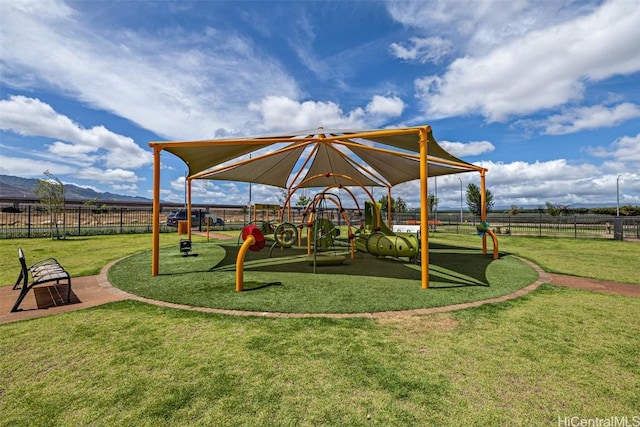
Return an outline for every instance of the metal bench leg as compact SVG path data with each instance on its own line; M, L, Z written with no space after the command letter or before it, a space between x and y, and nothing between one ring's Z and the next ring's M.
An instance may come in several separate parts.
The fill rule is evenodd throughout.
M71 303L71 277L69 276L68 280L67 278L68 283L68 287L67 291L68 295L67 294L67 299L66 303L69 304Z
M17 312L20 305L30 289L31 288L27 286L23 286L20 290L20 293L12 309L11 308L11 312Z
M24 278L26 283L26 279L24 276L24 272L22 271L21 271L19 276L16 282L13 287L13 290L16 290L21 281L23 281ZM24 285L23 283L23 287L27 284L25 283Z

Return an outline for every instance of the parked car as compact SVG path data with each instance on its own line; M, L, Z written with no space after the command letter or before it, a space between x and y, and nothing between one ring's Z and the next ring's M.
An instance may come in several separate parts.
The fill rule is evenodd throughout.
M204 211L199 210L197 211L192 211L191 219L192 225L196 225L201 224L206 225L208 220L208 225L212 227L215 226L224 227L224 220L220 218L213 214L208 213ZM177 226L178 222L187 220L186 211L184 210L178 210L178 211L169 213L167 217L167 226Z

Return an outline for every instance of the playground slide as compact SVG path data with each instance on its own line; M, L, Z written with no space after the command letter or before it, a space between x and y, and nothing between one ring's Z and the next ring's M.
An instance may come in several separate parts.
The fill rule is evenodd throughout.
M356 238L355 243L358 250L365 251L377 256L406 257L414 259L417 256L419 247L418 239L416 235L411 233L394 233L382 220L377 231L378 225L376 219L376 211L371 201L365 201L365 228L360 232ZM380 203L378 203L378 209L380 209Z

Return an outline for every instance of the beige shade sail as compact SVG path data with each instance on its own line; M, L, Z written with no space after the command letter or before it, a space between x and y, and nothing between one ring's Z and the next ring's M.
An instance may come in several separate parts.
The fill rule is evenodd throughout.
M224 140L154 142L149 145L158 145L182 159L189 166L189 179L198 178L259 183L284 188L297 187L325 187L331 185L356 186L393 186L403 182L419 179L420 173L418 128L378 130L336 130L319 128L317 129ZM481 168L466 162L450 154L438 144L429 130L427 134L428 176L435 176L483 170Z

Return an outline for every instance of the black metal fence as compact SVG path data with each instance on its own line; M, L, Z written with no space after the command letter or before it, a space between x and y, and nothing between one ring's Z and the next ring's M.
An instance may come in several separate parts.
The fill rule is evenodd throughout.
M62 209L58 212L50 212L41 204L22 204L18 207L8 204L0 207L0 238L23 238L57 236L73 236L111 234L150 233L152 229L153 211L151 207L126 207L112 206L99 208L88 206L73 206ZM241 229L248 219L246 211L241 208L221 209L193 209L214 214L225 221L225 225L216 229ZM161 208L160 219L160 232L176 231L176 227L167 225L167 217L170 212L175 211L175 207ZM192 223L194 229L204 231L206 227L206 217L202 215L197 215L198 220Z
M509 235L559 237L581 238L640 239L640 217L620 217L605 215L586 215L552 216L544 213L512 215L500 214L488 214L487 219L490 228L498 235ZM470 215L465 215L461 217L459 213L440 213L437 218L433 214L430 219L430 227L442 232L448 232L462 234L471 234L477 232L476 226L480 223L480 218ZM418 223L420 219L420 213L394 214L394 224L405 224ZM619 229L620 235L616 235L616 221L620 222Z
M72 236L107 234L151 233L153 213L151 206L68 206L62 211L54 214L47 211L42 204L20 204L0 203L0 238L46 237L51 235ZM488 215L489 226L498 235L508 235L618 239L640 239L640 216L631 217L602 215L587 215L553 216L544 213L512 215L492 213ZM275 210L260 210L253 212L244 207L209 207L192 210L216 215L224 221L224 226L211 228L217 230L240 229L250 221L277 221L279 212ZM476 227L481 221L478 217L456 213L440 213L430 216L430 226L438 231L462 234L472 234L477 232ZM417 211L393 215L393 224L419 224L421 214ZM174 206L162 207L159 220L161 232L176 232L176 227L167 225L167 215L178 208ZM336 209L328 209L322 214L338 225L345 224L343 213ZM291 218L285 219L295 224L304 223L309 218L302 215L304 209L296 207L291 210ZM206 231L205 215L198 215L192 225L195 230ZM355 209L344 212L354 227L357 220Z

